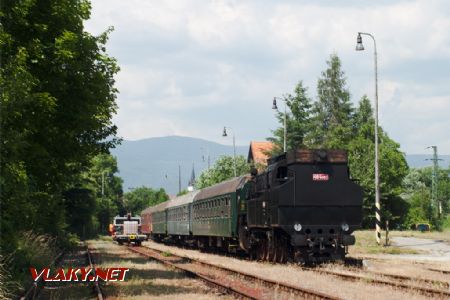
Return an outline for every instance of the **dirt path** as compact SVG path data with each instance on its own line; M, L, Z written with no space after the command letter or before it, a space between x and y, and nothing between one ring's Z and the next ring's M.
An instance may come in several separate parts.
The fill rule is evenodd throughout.
M450 262L450 245L444 241L440 240L429 239L425 239L412 237L392 237L391 240L392 245L401 248L408 248L424 252L423 254L416 254L412 255L408 254L404 254L396 255L396 257L401 258L411 259L418 260L422 260L445 261Z

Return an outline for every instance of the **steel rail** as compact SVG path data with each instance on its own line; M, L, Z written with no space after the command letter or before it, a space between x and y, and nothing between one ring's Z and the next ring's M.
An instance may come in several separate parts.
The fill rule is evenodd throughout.
M438 284L448 289L450 286L449 282L448 282L426 278L412 277L404 275L394 274L379 272L370 271L366 271L366 273L371 274L387 277L395 279L413 281L421 282L429 284Z
M438 272L445 274L450 274L450 270L445 270L433 268L425 268L431 271Z
M341 298L321 292L302 287L297 286L287 283L265 278L248 273L243 271L239 271L231 268L221 266L190 258L172 254L171 257L177 257L183 259L187 259L192 262L212 268L217 269L255 281L257 281L267 286L274 288L280 288L286 291L291 292L303 297L311 299L321 299L340 300ZM129 247L130 250L145 256L150 257L179 269L185 270L185 268L174 264L166 260L159 257L163 251L158 250L147 246L142 247ZM254 299L258 299L258 297L253 296L239 290L238 294L243 294L244 297ZM193 274L198 277L205 276L197 273L191 270L186 271ZM142 248L149 250L159 255L155 255L147 251L143 251ZM238 288L230 286L225 287L231 289L238 290ZM219 286L223 283L218 282Z
M386 280L360 275L343 273L329 270L319 269L304 269L307 270L312 271L324 274L336 276L347 280L356 281L363 281L375 284L387 285L400 288L407 290L411 290L416 291L424 295L441 296L446 296L450 297L450 292L433 288L421 287L400 282L394 282ZM377 275L388 276L390 274L379 273ZM413 278L410 280L414 280L417 278ZM430 281L433 282L433 280Z
M95 266L94 261L91 254L89 247L89 245L86 245L86 251L89 263L90 266L94 273L95 276ZM94 281L94 288L97 295L97 299L99 300L103 300L104 298L103 293L99 285L98 281Z
M33 299L38 295L39 284L40 284L42 280L42 276L40 277L39 277L37 281L33 282L25 294L21 297L20 296L20 300ZM60 261L64 254L64 252L60 252L56 257L51 263L48 267L50 268L51 267L55 265Z
M231 286L217 281L202 274L193 271L185 267L172 263L157 256L141 250L137 250L140 248L134 248L130 246L127 248L131 251L147 257L149 257L158 261L173 268L178 269L184 272L193 277L199 278L209 284L214 286L220 290L237 295L238 297L242 297L248 299L257 299L252 295L244 291L235 288ZM170 257L178 257L173 255Z

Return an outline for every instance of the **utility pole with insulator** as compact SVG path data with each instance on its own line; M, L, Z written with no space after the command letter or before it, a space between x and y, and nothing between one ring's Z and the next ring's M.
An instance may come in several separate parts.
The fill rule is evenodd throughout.
M432 190L431 209L432 213L434 216L434 211L433 206L435 205L437 206L438 218L440 218L442 213L442 208L441 203L438 198L438 172L439 168L438 163L439 160L443 160L438 158L437 150L437 146L429 146L431 147L427 147L427 149L432 148L433 150L433 158L431 159L426 159L433 161L432 180Z

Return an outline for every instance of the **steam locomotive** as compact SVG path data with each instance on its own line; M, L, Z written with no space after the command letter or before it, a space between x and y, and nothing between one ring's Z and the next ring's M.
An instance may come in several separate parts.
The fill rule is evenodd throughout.
M341 150L308 150L291 151L272 158L268 162L268 169L260 174L254 171L249 175L233 178L227 181L184 195L147 209L142 212L142 231L156 241L168 241L196 246L200 248L217 248L231 252L244 251L254 259L276 262L297 261L310 262L341 259L345 257L349 246L356 242L352 232L361 226L363 189L350 177L346 152Z

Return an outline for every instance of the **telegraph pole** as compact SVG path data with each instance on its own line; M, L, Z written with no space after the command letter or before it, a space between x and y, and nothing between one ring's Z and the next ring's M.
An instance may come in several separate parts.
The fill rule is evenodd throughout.
M178 170L179 168L179 193L181 193L181 167L180 164Z
M431 159L426 159L433 161L432 182L432 198L431 202L432 214L434 214L433 211L433 206L435 205L437 206L438 218L442 217L441 216L442 210L441 202L438 199L438 168L439 170L438 162L439 160L443 160L438 158L437 150L437 146L429 146L431 147L427 147L427 149L432 148L433 150L433 158Z

